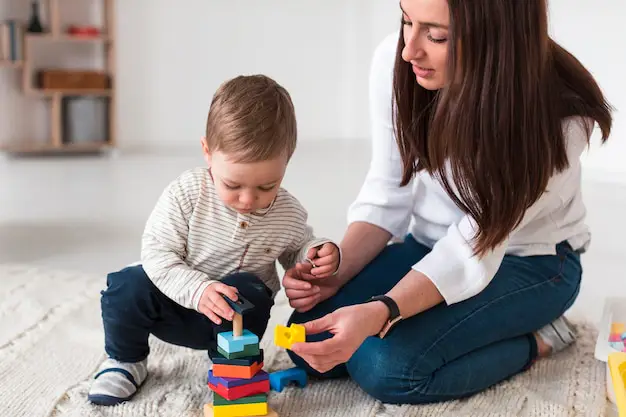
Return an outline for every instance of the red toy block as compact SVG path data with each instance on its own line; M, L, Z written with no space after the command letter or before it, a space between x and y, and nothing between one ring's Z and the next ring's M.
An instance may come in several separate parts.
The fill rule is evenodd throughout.
M215 385L208 383L209 388L223 397L232 401L241 398L253 395L270 392L270 386L269 379L266 380L244 385L236 386L231 388L227 388L222 385Z

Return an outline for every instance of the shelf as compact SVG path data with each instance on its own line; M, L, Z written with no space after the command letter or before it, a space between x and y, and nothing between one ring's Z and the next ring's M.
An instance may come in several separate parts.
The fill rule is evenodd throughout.
M28 33L24 36L29 40L45 41L54 42L81 42L85 43L92 42L100 42L111 43L112 41L108 36L104 35L91 36L77 35L60 34L44 33Z
M11 68L20 68L23 66L23 62L21 61L20 61L0 60L0 67Z
M51 97L57 94L64 96L97 96L106 97L112 95L112 90L108 89L41 89L30 89L26 91L26 95L31 95L43 97Z
M68 143L55 146L49 143L32 143L2 145L0 150L14 154L41 154L64 153L85 153L101 151L112 147L109 142L87 142Z
M117 148L117 142L115 137L116 127L115 109L116 105L115 79L116 67L115 63L116 53L114 0L101 0L101 22L97 24L90 23L66 25L62 15L68 5L61 6L62 0L47 0L41 18L46 24L42 33L28 33L27 19L22 18L16 45L21 54L16 56L21 61L0 60L0 73L3 68L15 68L20 74L20 93L34 101L42 100L48 109L47 138L39 140L29 137L17 137L18 140L0 144L0 152L16 155L53 155L99 153ZM72 50L83 53L92 48L104 58L101 73L107 75L107 81L72 83L51 82L41 75L41 71L54 70L37 58L44 52L46 57L56 58L57 52L50 50L54 47L60 47L65 54ZM103 119L98 121L100 134L96 136L81 136L78 132L78 139L105 138L105 141L98 142L85 140L62 143L64 138L76 138L76 134L71 134L70 122L82 122L95 127L95 121L75 119L86 116L71 109L86 105L99 107L104 104L106 110L102 115ZM58 70L72 70L70 61L57 60ZM97 88L42 88L50 85L61 86L92 86ZM20 116L27 120L31 119L31 112L24 111ZM73 102L74 98L86 98L85 103ZM91 130L80 130L87 135ZM75 71L90 71L89 69L79 70Z

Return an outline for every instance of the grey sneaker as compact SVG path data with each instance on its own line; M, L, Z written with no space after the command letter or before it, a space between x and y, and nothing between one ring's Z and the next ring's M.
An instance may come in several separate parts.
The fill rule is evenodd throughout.
M130 400L136 393L147 377L147 359L136 363L127 363L108 358L100 367L94 378L95 379L90 389L88 396L88 400L94 404L112 406Z
M577 335L574 327L563 315L551 323L540 329L537 333L544 342L551 347L551 353L553 354L561 351L575 342Z

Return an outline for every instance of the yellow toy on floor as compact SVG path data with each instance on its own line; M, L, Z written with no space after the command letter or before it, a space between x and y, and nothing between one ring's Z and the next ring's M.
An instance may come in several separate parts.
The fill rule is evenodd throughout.
M610 371L615 395L617 408L620 417L626 417L626 353L619 352L609 354L608 361Z

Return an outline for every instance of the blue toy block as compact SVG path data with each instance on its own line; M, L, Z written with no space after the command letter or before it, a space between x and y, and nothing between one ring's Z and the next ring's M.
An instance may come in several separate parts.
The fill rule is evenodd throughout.
M269 374L270 386L272 391L282 392L283 388L289 385L290 383L295 382L298 387L303 388L307 385L307 375L305 369L295 367L290 369L274 372Z
M259 340L258 336L248 330L243 330L242 335L235 337L232 331L219 333L217 338L218 346L228 353L235 353L242 352L246 346L252 345L259 344Z

